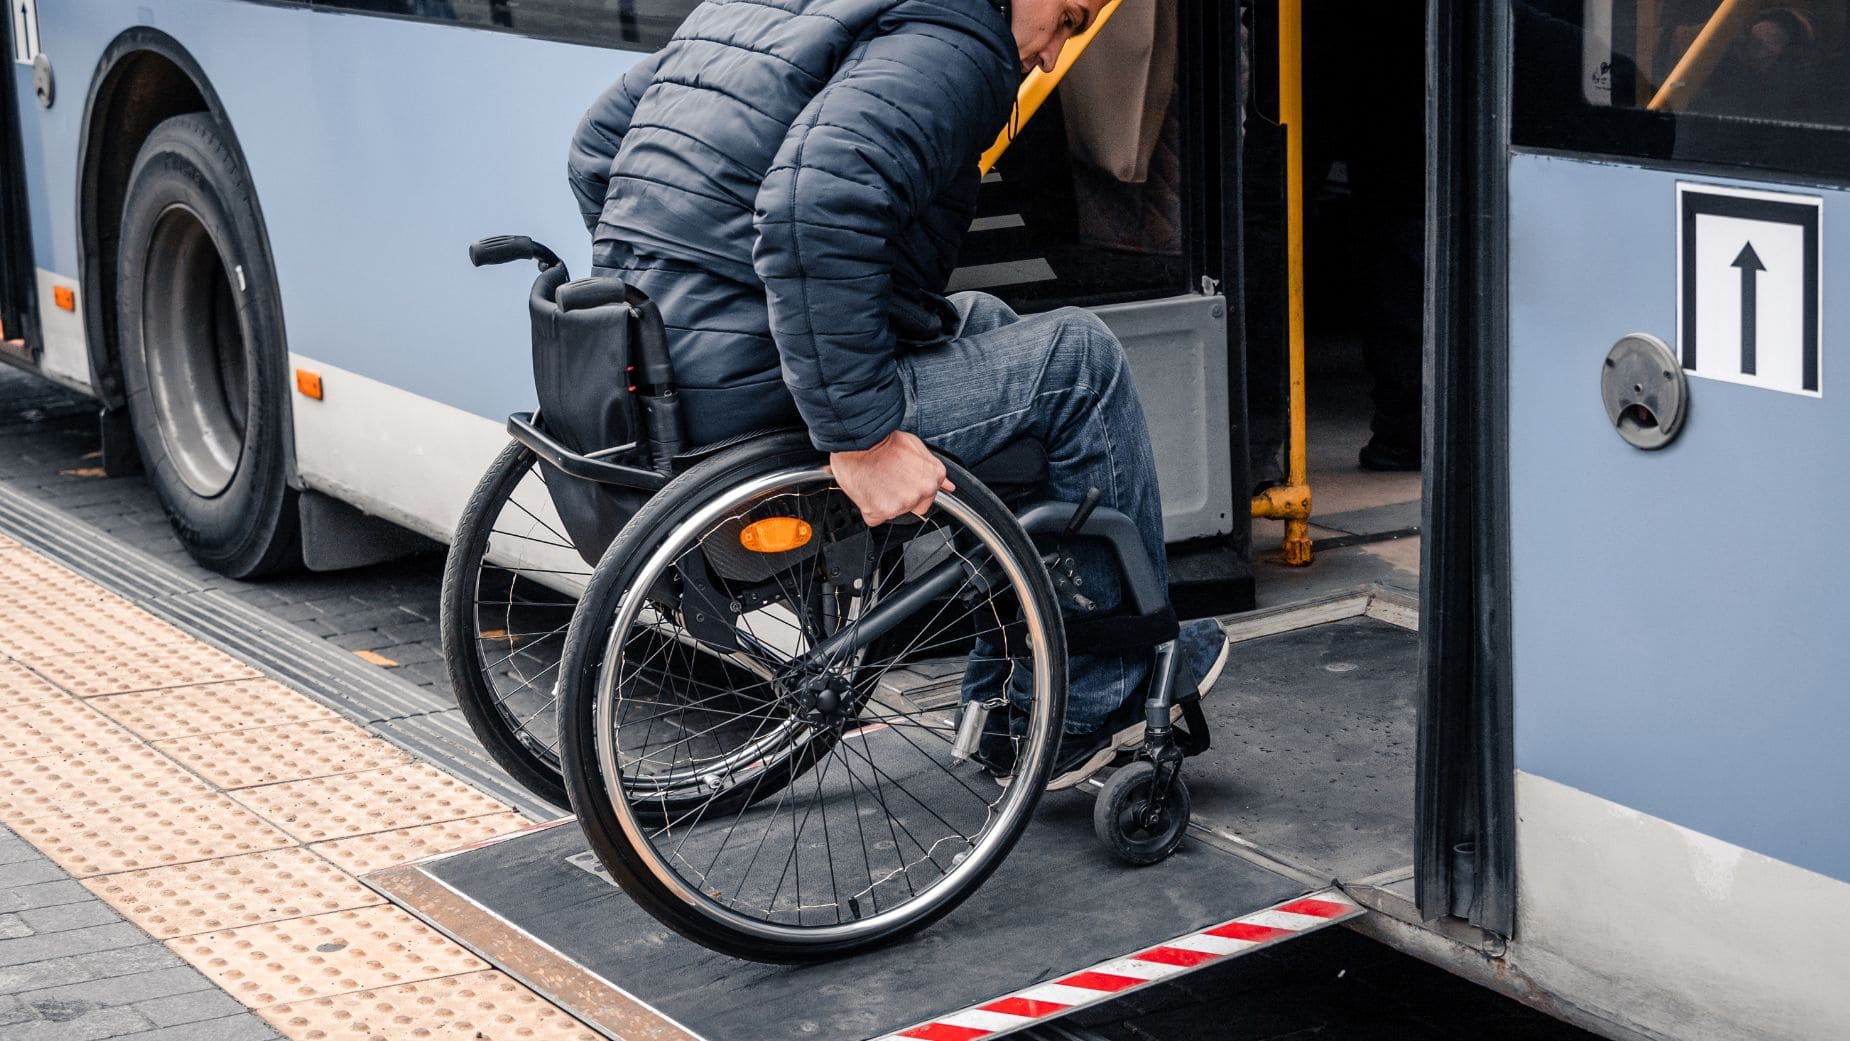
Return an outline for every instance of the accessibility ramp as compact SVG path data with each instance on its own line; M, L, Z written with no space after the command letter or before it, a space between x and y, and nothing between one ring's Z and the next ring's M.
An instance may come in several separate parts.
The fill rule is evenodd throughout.
M954 1041L1000 1036L1358 915L1362 909L1335 889L1316 889L1201 843L1189 843L1162 865L1132 869L1115 860L1092 839L1089 796L1069 793L1047 796L1034 823L995 875L953 913L905 943L820 965L776 967L714 954L657 924L607 879L570 819L368 876L368 884L601 1031L624 1041L866 1041L893 1038Z

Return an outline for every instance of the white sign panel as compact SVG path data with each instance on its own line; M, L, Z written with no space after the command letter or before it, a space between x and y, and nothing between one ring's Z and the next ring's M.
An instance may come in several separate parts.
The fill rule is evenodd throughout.
M1678 184L1679 342L1682 365L1691 375L1809 396L1821 396L1821 197Z
M30 65L39 53L39 42L35 0L11 0L13 25L12 32L16 62Z

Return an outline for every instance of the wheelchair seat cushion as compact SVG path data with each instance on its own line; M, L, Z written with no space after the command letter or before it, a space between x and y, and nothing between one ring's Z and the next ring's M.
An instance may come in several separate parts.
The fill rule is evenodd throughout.
M1000 497L1005 499L1035 491L1043 486L1048 478L1046 448L1037 440L1022 438L1007 444L994 455L969 465L971 472Z

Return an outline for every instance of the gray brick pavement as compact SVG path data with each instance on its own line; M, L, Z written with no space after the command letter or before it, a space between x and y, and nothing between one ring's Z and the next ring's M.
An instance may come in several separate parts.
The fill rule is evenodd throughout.
M0 825L0 928L0 1041L275 1041L275 1031L147 933L127 921L4 826Z

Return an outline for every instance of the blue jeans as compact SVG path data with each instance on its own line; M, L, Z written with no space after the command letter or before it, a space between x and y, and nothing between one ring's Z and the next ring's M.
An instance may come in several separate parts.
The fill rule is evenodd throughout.
M1047 499L1078 503L1093 486L1102 491L1101 505L1116 509L1136 522L1159 581L1167 583L1160 496L1145 420L1120 343L1099 318L1084 309L1068 308L1022 318L993 296L968 291L951 298L963 320L949 341L906 351L897 362L906 403L902 426L936 449L968 462L987 458L1015 439L1039 440L1048 455ZM1150 668L1149 652L1127 655L1069 654L1066 730L1073 733L1093 732L1134 692ZM1118 605L1122 582L1107 550L1084 539L1072 552L1086 594L1101 612ZM995 696L1011 670L993 647L979 645L966 668L964 698Z

